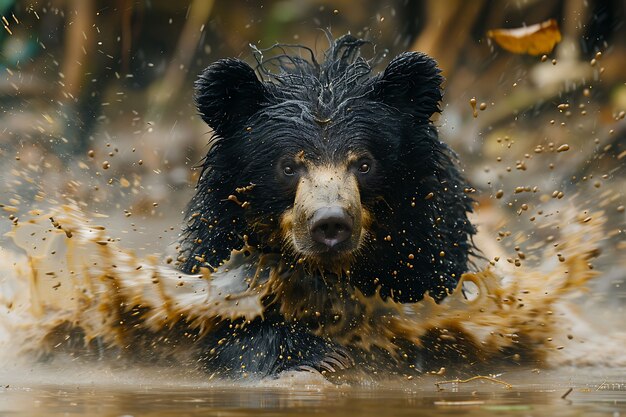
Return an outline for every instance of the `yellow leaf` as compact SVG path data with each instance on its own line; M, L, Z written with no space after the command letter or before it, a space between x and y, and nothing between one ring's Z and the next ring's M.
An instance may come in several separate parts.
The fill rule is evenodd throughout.
M544 22L520 28L510 29L494 29L487 32L487 36L493 40L504 49L510 52L518 54L529 54L533 55L546 54L551 52L556 44L561 41L561 35L556 19L551 19Z

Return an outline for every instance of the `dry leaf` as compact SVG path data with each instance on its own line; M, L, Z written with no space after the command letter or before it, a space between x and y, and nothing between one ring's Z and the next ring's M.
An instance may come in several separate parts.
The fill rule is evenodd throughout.
M487 32L488 37L495 40L495 42L507 51L518 54L529 54L533 55L546 54L551 52L556 44L562 39L558 24L554 18L550 20L537 24L520 28L510 29L495 29Z

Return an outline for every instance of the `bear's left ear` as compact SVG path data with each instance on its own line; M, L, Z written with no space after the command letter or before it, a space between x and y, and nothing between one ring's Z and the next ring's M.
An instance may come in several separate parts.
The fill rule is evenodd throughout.
M266 100L267 94L266 88L249 65L238 59L222 59L212 64L204 70L195 83L195 100L197 108L203 120L219 135L223 137L227 136L232 129L241 128L243 123L251 116L258 111Z
M395 108L401 112L412 114L420 123L427 123L434 112L441 112L439 105L443 95L442 88L443 78L435 60L426 54L419 52L406 52L394 58L374 82L373 98Z

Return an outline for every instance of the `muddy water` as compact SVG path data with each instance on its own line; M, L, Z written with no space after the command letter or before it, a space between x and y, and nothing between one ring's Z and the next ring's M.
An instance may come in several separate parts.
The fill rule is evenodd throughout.
M18 354L21 349L38 351L38 342L59 319L68 320L78 314L87 320L97 310L72 307L73 293L61 293L76 289L76 276L59 283L65 269L95 271L92 261L88 270L70 262L86 262L96 255L115 263L117 270L136 259L123 249L112 251L114 243L99 237L102 228L83 226L89 223L78 218L66 216L37 215L41 222L34 220L15 229L14 236L25 236L36 241L26 271L33 270L11 285L10 274L5 275L6 296L16 301L7 304L0 325L5 325L4 342L0 346L0 416L98 416L303 415L307 414L348 416L425 415L504 415L527 416L595 415L616 416L626 415L626 370L624 352L624 339L604 333L598 327L580 328L581 321L562 313L568 325L551 328L549 334L543 334L547 326L521 327L516 318L518 309L504 310L486 322L478 320L490 311L480 308L481 315L471 313L472 323L488 327L503 320L506 328L517 326L523 334L539 334L528 347L533 351L551 353L538 369L521 369L486 359L489 372L495 374L496 381L476 380L466 383L443 383L455 371L450 367L446 375L412 375L385 382L371 381L372 374L358 381L359 386L333 385L320 376L305 373L259 382L245 380L234 383L220 383L200 371L179 366L169 368L156 366L160 359L155 357L152 368L135 367L122 360L92 361L79 355L55 356L46 364ZM556 294L555 299L545 298L547 304L535 311L553 310L561 301L560 293L545 278L565 276L578 288L588 279L576 280L578 268L570 267L567 274L525 274L523 296L531 302L542 301L546 294ZM146 261L139 270L133 262L120 274L118 293L126 288L135 291L152 264ZM34 297L19 285L39 277L49 277L35 271L56 271L44 297ZM561 350L539 340L551 341L566 329L572 333ZM601 229L589 228L594 222L588 220L582 234L569 234L568 243L575 243L575 236L590 237ZM37 266L37 251L51 252L53 247L57 256L40 258L54 263ZM463 311L470 307L464 302L445 311L435 310L439 319L457 307ZM569 363L578 366L547 371L544 367L556 363ZM507 293L485 285L484 292L503 298ZM147 305L162 305L158 299L150 304L150 291L139 292ZM15 257L5 271L21 271ZM107 335L108 328L93 327L96 336ZM575 247L590 248L595 240L588 239ZM422 314L421 321L412 324L413 329L430 322ZM37 237L37 226L42 224L46 239ZM200 299L196 312L201 312L206 302ZM613 364L615 369L601 368L602 364ZM466 371L465 377L476 375L473 371ZM142 349L138 354L146 356L151 354ZM457 322L466 316L452 316ZM185 300L180 306L192 305ZM567 259L579 259L574 255Z
M318 381L276 381L255 385L210 385L200 380L167 380L173 376L152 374L148 371L137 374L107 375L100 370L90 378L77 372L74 384L71 375L60 373L47 377L45 372L37 371L38 382L27 381L29 371L15 385L3 383L0 393L0 415L5 416L212 416L300 416L304 415L331 416L448 416L453 415L488 416L626 416L626 370L579 370L539 371L528 370L505 373L499 377L512 384L513 388L482 381L447 386L439 391L434 385L441 377L427 376L411 381L398 381L358 388L323 384ZM570 388L574 388L566 397L562 398Z

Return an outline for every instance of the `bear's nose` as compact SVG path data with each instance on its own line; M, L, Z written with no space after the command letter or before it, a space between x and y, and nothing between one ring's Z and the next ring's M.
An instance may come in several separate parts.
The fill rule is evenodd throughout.
M349 238L352 233L353 220L343 208L339 207L323 207L314 212L310 222L310 233L313 240L317 242L325 245L330 249Z

